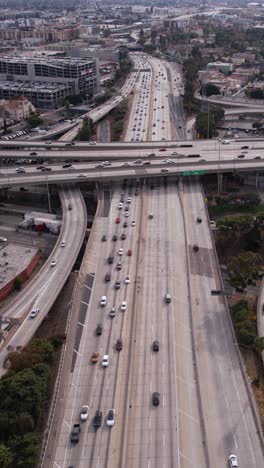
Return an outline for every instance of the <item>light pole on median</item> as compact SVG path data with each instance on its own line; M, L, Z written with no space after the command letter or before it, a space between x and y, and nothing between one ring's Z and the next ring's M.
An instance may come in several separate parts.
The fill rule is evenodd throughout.
M218 196L220 193L220 154L221 156L220 149L220 140L218 140Z

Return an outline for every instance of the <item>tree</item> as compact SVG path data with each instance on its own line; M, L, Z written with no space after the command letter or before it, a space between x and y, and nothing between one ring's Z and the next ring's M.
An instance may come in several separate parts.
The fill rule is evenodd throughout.
M36 465L38 457L39 446L40 442L39 436L34 433L30 432L20 436L15 436L10 440L9 444L11 449L15 455L15 461L17 466L21 468L34 468Z
M78 133L77 138L78 139L81 141L89 141L94 131L94 125L91 119L89 118L84 118L83 120L83 124L81 128Z
M258 130L262 127L263 123L261 122L254 122L252 125L252 127Z
M255 89L251 91L250 92L250 97L253 99L263 99L264 95L262 90L260 89Z
M0 443L0 466L3 468L8 468L12 463L13 459L13 455L11 449L4 445L5 444Z
M103 36L104 38L108 38L111 34L111 30L107 27L108 28L103 29Z
M3 134L6 134L7 132L7 123L5 118L4 117L3 128Z
M29 115L26 119L26 120L28 124L31 128L34 128L43 123L43 119L40 118L36 113L32 112L31 111Z
M264 337L256 337L253 343L253 347L256 352L258 356L258 380L259 378L259 371L261 370L262 364L262 353L264 350Z
M139 33L139 39L138 41L140 45L143 45L145 41L144 32L143 28L142 27Z
M212 95L220 95L220 91L218 87L210 83L207 83L201 90L200 94L203 94L204 91L206 93L204 94L208 97Z
M254 278L255 280L257 273L259 264L261 263L261 258L259 254L252 252L244 252L239 255L235 257L231 257L227 265L229 274L231 281L234 286L239 286L246 287L246 285L251 283Z

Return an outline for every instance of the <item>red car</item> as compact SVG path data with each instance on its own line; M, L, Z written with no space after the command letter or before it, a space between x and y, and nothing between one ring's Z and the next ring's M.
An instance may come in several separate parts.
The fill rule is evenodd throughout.
M128 249L127 254L129 256L133 255L132 254L132 250L130 249Z
M118 216L116 219L116 224L119 224L120 222L120 218Z

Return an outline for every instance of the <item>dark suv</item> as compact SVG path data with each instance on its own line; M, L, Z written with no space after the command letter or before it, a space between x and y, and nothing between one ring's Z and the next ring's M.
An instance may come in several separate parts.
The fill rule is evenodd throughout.
M73 427L71 434L71 442L74 443L78 443L79 441L79 435L81 431L81 429L80 424L74 424Z
M121 339L117 339L116 345L116 349L117 351L121 351L122 349L122 340Z
M158 392L154 392L152 396L152 402L154 406L158 406L160 402L160 394Z
M113 257L114 256L110 255L107 260L108 262L108 264L112 264L113 262Z
M93 420L93 426L96 430L97 429L101 426L102 420L102 412L99 410L97 410Z
M105 275L105 281L108 282L111 280L111 273L109 272L108 271Z
M153 351L159 351L159 341L155 340L156 341L153 341L152 347Z
M103 329L103 325L102 323L98 323L96 329L96 335L98 336L102 335Z

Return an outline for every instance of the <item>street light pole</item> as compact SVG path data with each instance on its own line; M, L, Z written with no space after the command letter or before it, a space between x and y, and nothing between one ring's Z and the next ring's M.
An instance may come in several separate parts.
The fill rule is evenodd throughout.
M218 154L218 196L220 193L220 141L218 141L218 151L219 149Z

